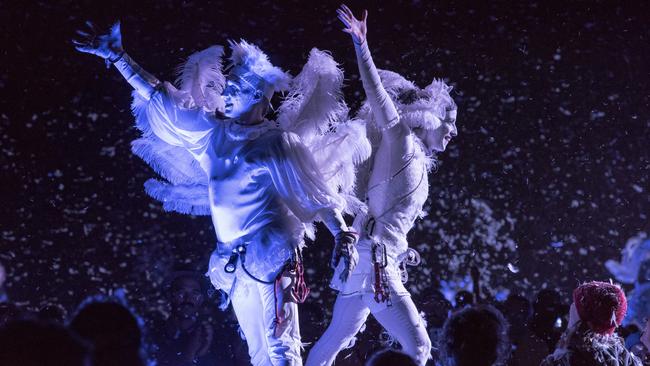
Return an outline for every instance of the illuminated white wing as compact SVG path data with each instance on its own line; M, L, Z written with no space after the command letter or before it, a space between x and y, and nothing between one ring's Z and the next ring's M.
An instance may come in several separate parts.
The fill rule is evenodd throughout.
M364 207L354 196L356 166L370 157L371 147L365 135L365 125L356 121L348 121L348 108L344 101L342 92L343 80L343 73L329 53L313 48L310 53L308 61L298 75L292 80L289 93L278 110L278 123L282 129L298 134L311 151L330 188L340 193L347 201L346 213L356 213Z
M152 133L145 117L139 118L146 101L134 93L133 112L136 117L136 125L143 133L142 137L132 142L132 151L154 169L165 181L150 179L145 184L145 191L152 197L162 202L164 210L196 215L210 215L207 181L207 176L194 158L185 148L167 144ZM202 108L207 111L223 110L223 101L221 96L225 83L225 78L222 72L223 47L216 45L193 54L177 68L178 74L176 84L181 88L173 92L173 98L181 108Z

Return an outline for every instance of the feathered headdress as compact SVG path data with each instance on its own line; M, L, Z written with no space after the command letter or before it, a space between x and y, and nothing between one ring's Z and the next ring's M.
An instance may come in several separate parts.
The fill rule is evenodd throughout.
M427 129L432 129L436 127L445 116L445 111L456 109L456 105L450 95L452 88L443 81L439 79L434 79L430 85L423 89L421 89L412 82L406 79L399 74L388 70L378 70L379 74L385 89L395 104L400 114L400 119L412 128L419 127ZM366 101L363 106L358 115L362 119L368 120L371 115L369 103Z
M232 65L228 77L239 77L258 90L262 91L269 100L274 92L287 90L291 79L290 75L279 68L271 64L266 54L255 45L249 43L244 40L240 40L240 42L228 41L232 52L230 58Z

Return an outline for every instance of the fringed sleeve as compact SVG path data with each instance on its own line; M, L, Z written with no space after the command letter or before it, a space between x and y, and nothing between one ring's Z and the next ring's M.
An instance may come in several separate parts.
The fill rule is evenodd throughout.
M320 213L334 209L339 210L345 206L341 197L327 186L310 152L302 143L296 134L285 132L280 137L278 143L270 145L270 155L268 167L274 185L277 191L291 211L304 223L314 221Z
M210 215L209 197L208 186L204 184L171 184L155 179L149 179L144 184L146 193L153 198L162 202L164 211L171 211L189 215L206 216Z
M146 100L138 94L134 93L133 109L137 127L144 135L132 143L132 152L141 158L169 183L153 179L148 180L145 184L145 190L147 194L163 203L163 208L167 211L174 211L185 214L202 215L210 215L207 182L207 175L201 167L196 159L208 146L214 126L213 121L207 117L202 108L195 106L187 92L179 91L170 84L166 83L152 94L150 99Z

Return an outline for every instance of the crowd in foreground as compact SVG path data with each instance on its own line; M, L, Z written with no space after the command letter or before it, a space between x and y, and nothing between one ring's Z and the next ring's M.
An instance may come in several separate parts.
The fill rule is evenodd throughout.
M206 295L208 286L200 276L190 271L177 271L168 283L170 313L138 317L121 296L94 296L83 301L69 317L62 306L49 306L34 312L15 305L6 298L0 304L0 365L39 365L102 366L113 365L134 366L245 365L250 363L245 341L236 334L236 318L229 312L220 310ZM647 323L642 330L634 326L620 327L627 310L626 295L620 287L611 283L594 281L580 285L573 292L570 306L553 290L541 290L532 302L522 296L512 295L504 302L485 303L468 292L458 292L454 306L441 296L424 307L428 330L434 343L432 356L428 364L443 366L537 365L544 366L631 366L650 365L650 340ZM381 346L365 344L369 341L360 335L352 353L338 355L336 365L417 365L416 361L400 351L397 342L383 342Z

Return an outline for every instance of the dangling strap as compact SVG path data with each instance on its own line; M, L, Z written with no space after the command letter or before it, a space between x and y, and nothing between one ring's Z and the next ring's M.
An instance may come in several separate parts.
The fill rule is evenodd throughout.
M385 245L380 243L374 243L372 247L372 256L374 271L374 300L378 303L380 303L388 301L390 307L390 290L387 283L387 277L385 268L387 267L387 255Z
M286 327L287 321L284 304L290 302L303 303L310 291L305 284L303 276L304 270L302 266L302 261L297 254L296 259L291 261L285 265L280 273L276 278L274 282L274 301L275 315L272 327L275 337L280 337ZM284 278L288 278L292 281L285 288L282 282Z
M266 281L256 277L248 271L245 264L246 260L246 250L245 245L242 245L237 248L239 252L239 255L241 259L241 267L248 276L255 281L260 283L269 285L274 284L277 278L273 280L269 281ZM280 274L281 276L282 272L281 270Z
M305 281L304 276L304 266L302 256L300 251L298 249L295 264L295 271L297 275L296 282L292 289L292 293L296 299L297 303L304 303L306 300L310 292L310 290Z
M408 278L407 266L416 266L420 264L421 258L419 254L416 250L412 248L408 248L407 251L400 255L398 259L401 281L403 283L407 283L409 276Z

